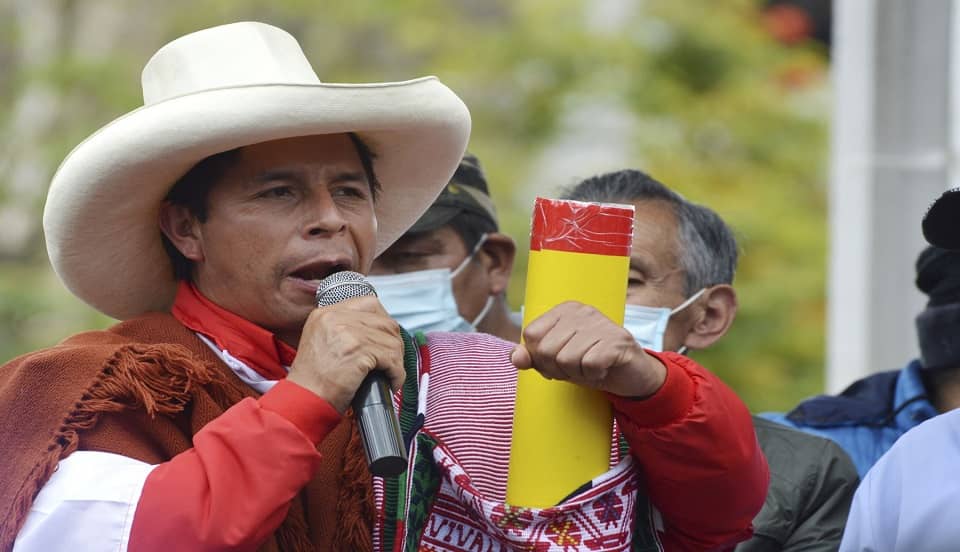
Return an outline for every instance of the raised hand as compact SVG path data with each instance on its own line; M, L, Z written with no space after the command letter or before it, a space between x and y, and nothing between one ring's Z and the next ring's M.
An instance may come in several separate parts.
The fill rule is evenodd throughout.
M524 343L516 346L511 355L511 362L520 369L533 368L549 379L562 380L628 397L643 398L652 395L661 387L666 377L666 368L656 359L645 353L627 330L612 321L594 308L577 302L566 302L552 309L529 324L523 331Z
M375 296L364 296L350 299L312 311L304 326L295 360L288 375L288 379L312 391L343 413L349 405L361 382L371 370L380 369L387 374L394 389L399 389L404 380L403 344L398 323L389 317Z

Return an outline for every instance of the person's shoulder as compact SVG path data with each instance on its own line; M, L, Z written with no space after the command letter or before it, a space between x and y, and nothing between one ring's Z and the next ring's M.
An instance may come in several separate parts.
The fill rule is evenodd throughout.
M954 410L930 419L908 431L881 457L865 476L857 492L851 520L857 519L859 530L853 534L864 534L863 527L873 528L877 534L873 537L879 542L899 542L904 550L952 550L959 536L956 524L942 523L944 516L943 505L953 503L960 492L960 483L955 476L956 468L955 459L960 452L960 410Z
M828 439L804 432L775 420L770 419L767 412L762 415L754 415L752 417L756 433L760 441L781 440L794 446L808 446L832 442Z
M922 450L929 450L933 448L941 448L952 447L960 453L960 409L956 409L929 419L909 430L891 447L899 451L908 450L916 454L922 454Z
M769 424L774 424L794 429L798 428L797 424L788 418L786 412L768 411L766 412L761 412L754 415L754 423L758 428L762 425L765 430L770 427ZM758 424L758 420L763 420L762 424Z
M755 415L753 421L758 440L763 448L775 443L779 447L792 453L796 451L816 451L820 454L830 457L841 456L848 459L847 455L840 446L831 439L813 434Z
M25 366L35 364L41 364L53 361L61 357L65 359L74 358L78 355L98 354L105 354L111 350L124 345L128 341L106 329L84 331L68 336L56 344L48 347L24 353L4 363L5 367L9 369L15 366Z
M78 346L108 344L145 343L153 343L179 339L191 332L187 329L169 313L157 313L144 314L127 320L117 322L107 328L79 332L64 339L56 346Z
M69 336L52 346L25 353L3 364L6 370L32 365L59 364L65 362L83 362L96 364L121 349L142 344L177 343L182 342L184 337L193 335L170 315L165 313L152 313L117 323L105 329L83 331Z
M811 471L827 472L830 478L854 481L858 480L857 470L848 454L836 443L830 439L810 434L754 415L753 420L758 441L769 463L772 472L779 476L797 480L807 477Z

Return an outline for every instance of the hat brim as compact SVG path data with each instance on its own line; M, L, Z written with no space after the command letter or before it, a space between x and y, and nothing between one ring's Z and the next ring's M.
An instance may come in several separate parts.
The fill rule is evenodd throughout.
M274 84L224 88L194 93L142 107L107 124L75 148L62 163L52 181L44 210L43 222L48 254L55 272L75 295L109 316L123 320L151 311L168 311L177 288L169 259L163 247L158 221L161 204L174 183L196 163L213 154L256 143L299 136L355 132L376 152L375 170L383 188L376 207L378 226L376 253L382 252L416 221L449 182L466 148L470 130L470 115L465 105L454 93L432 76L405 82L362 85L326 84Z
M945 192L933 203L924 216L922 223L923 234L929 243L941 248L955 250L960 249L960 188L955 188Z

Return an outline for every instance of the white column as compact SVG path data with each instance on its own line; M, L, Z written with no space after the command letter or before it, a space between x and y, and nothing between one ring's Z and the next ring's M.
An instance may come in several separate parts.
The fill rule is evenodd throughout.
M924 244L920 229L921 217L927 206L948 184L951 134L950 75L951 1L842 0L834 2L833 63L834 107L831 150L830 199L830 253L828 293L827 392L835 392L868 373L899 368L918 354L913 318L923 308L924 298L914 287L914 260Z

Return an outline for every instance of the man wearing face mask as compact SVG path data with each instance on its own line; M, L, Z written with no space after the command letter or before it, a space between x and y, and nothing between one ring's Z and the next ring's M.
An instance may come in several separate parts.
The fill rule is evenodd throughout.
M624 170L589 178L568 191L563 199L630 204L636 207L635 232L630 264L627 304L624 325L645 348L657 351L683 351L707 348L724 336L730 327L737 311L737 297L732 284L739 251L732 231L714 211L692 203L640 171ZM837 550L859 477L849 457L834 442L794 431L757 417L753 418L757 437L771 469L770 488L763 508L754 520L754 537L736 547L738 551L808 550Z
M478 331L491 334L513 342L520 341L520 328L512 318L506 299L506 290L512 270L516 247L512 238L499 232L497 216L484 174L477 158L468 152L463 158L454 176L425 214L396 242L374 261L369 278L387 312L409 332L452 331Z
M463 158L447 186L425 213L405 234L374 261L368 277L387 313L407 330L413 332L483 332L514 342L519 342L521 329L506 303L505 290L512 271L516 246L512 238L499 232L495 208L490 198L486 180L476 157L468 153ZM718 449L714 437L698 441L692 435L685 444L688 456L673 456L668 463L672 477L684 480L689 458L706 455L721 463L726 451ZM712 506L705 502L693 507L676 492L662 499L683 511L693 523L703 528L706 518L702 512L711 510ZM698 419L698 425L709 419L728 416L723 408L702 410L698 407L684 415L684 419ZM734 508L751 490L739 486L732 496L723 498L723 508ZM657 311L649 322L651 327L665 327L668 320ZM662 336L651 339L647 348L662 350ZM742 424L742 436L753 442L749 424ZM652 545L651 549L670 549L670 544ZM464 417L458 414L454 419L460 425ZM526 334L528 344L532 335ZM717 549L733 550L726 546Z

